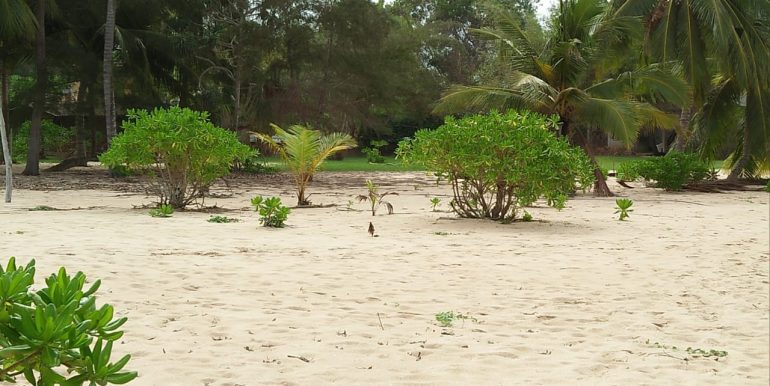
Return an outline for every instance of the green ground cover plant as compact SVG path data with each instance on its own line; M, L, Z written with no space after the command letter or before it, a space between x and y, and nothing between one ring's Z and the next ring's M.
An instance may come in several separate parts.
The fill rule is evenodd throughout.
M138 373L122 370L130 359L130 355L125 355L116 362L111 362L113 343L124 335L119 328L127 321L126 317L114 318L114 307L106 303L97 308L95 294L102 283L98 280L89 287L85 287L86 277L81 271L71 277L63 267L55 274L50 275L39 289L33 289L35 270L34 259L24 266L16 264L15 258L11 257L5 267L0 266L0 360L0 382L15 383L21 376L32 385L59 385L74 386L86 384L92 385L125 384L136 378Z
M109 150L100 156L100 161L110 167L126 166L133 174L141 175L149 193L158 198L158 204L169 205L177 209L183 208L201 199L215 180L230 173L233 163L239 160L245 160L254 154L253 150L239 142L234 132L218 128L210 122L208 113L195 111L185 108L172 107L167 109L157 108L150 112L142 110L129 110L127 120L123 122L124 132L113 139Z
M240 222L240 220L236 218L230 218L230 217L215 215L217 216L211 216L207 221L211 223L231 223Z
M263 226L268 227L281 228L285 226L285 222L290 214L290 209L282 205L280 198L276 197L265 198L261 196L257 196L251 199L251 203L260 216L260 222Z
M453 192L452 208L460 217L485 218L506 222L515 221L518 209L544 197L551 206L562 207L568 196L577 189L585 189L593 183L592 163L583 151L568 144L564 139L556 137L553 132L555 119L531 112L510 111L506 113L493 112L486 115L472 115L459 119L447 117L444 124L435 130L419 130L413 138L402 141L397 150L398 157L407 163L420 165L451 184Z
M164 218L166 218L171 217L174 212L174 208L170 205L164 204L160 204L157 208L153 209L148 212L151 217Z

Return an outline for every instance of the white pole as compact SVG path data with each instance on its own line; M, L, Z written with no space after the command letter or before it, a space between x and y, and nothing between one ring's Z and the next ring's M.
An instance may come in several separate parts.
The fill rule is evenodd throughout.
M2 142L2 148L5 164L5 202L10 204L12 196L12 162L5 125L2 108L0 108L0 142ZM2 97L2 93L0 93L0 106L3 106Z

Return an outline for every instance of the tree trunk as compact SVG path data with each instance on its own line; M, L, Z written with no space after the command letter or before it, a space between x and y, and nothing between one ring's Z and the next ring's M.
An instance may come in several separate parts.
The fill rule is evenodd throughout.
M0 60L0 112L7 122L9 119L9 81L11 69L6 59L4 58ZM13 157L12 149L13 133L10 127L6 125L6 139L9 145L9 156Z
M692 116L692 108L688 107L681 110L680 117L680 123L681 131L677 135L673 144L670 149L672 151L683 152L686 150L687 142L686 133L689 133L690 128L690 124Z
M46 0L37 0L35 12L38 26L36 35L35 52L36 81L35 90L35 96L28 142L28 146L27 163L22 175L39 175L39 167L41 147L41 134L42 118L45 108L45 100L47 84L46 57L45 6Z
M0 142L1 142L5 165L5 202L10 204L12 196L12 162L9 148L8 137L6 134L6 130L3 110L0 108ZM5 100L0 92L0 105L2 105Z
M743 173L749 163L751 154L750 149L750 137L748 128L744 126L742 136L742 149L741 156L738 161L734 165L730 173L726 179L730 181L734 181L738 179Z
M234 117L233 130L237 132L239 129L240 124L241 104L241 95L242 77L241 68L240 64L236 62L236 65L234 77L234 97L235 101L234 112Z
M104 42L103 59L104 106L106 125L106 139L108 147L117 133L116 128L116 117L113 87L113 54L115 30L115 0L107 0L107 7Z

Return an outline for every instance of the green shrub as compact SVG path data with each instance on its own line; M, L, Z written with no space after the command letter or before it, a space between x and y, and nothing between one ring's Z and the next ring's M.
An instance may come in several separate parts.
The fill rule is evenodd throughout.
M216 127L209 121L207 113L194 111L184 108L173 107L168 109L156 109L151 112L140 110L129 110L127 120L123 122L124 131L113 139L110 149L100 156L100 161L111 167L124 165L135 174L141 175L149 193L157 196L159 204L166 204L176 208L183 208L201 198L215 180L229 173L234 161L244 160L254 153L249 147L239 142L235 133Z
M647 180L654 181L656 187L671 191L679 191L686 184L702 181L708 177L710 169L707 164L699 159L697 155L693 154L675 152L671 152L665 156L635 161L631 161L621 164L619 169L623 171L623 179L630 181L641 177Z
M171 217L174 212L174 210L172 206L165 204L161 204L156 208L149 211L149 215L152 217L165 218Z
M505 221L516 220L517 209L532 203L541 197L545 197L551 206L563 206L567 196L577 188L588 187L593 181L592 167L588 158L582 150L572 147L564 140L556 137L551 130L553 120L536 113L512 111L504 114L494 112L487 115L474 115L459 119L447 117L444 124L435 130L419 130L413 139L401 141L396 155L405 162L420 165L451 183L454 197L450 204L453 210L461 217L482 218Z
M88 288L84 288L86 277L81 271L71 277L63 267L45 280L45 285L38 290L33 290L35 267L34 259L25 266L16 266L15 259L11 257L5 269L0 265L0 369L0 383L13 383L22 375L30 384L43 385L124 384L137 377L137 373L121 371L130 359L130 355L126 355L116 362L110 363L113 342L121 338L124 332L118 330L126 321L125 317L114 319L114 308L107 303L97 308L95 294L101 283L97 280Z
M387 144L387 142L383 140L374 140L370 142L370 147L364 148L361 150L367 158L368 163L384 163L385 159L381 152L381 148Z
M276 197L265 199L261 196L252 197L251 203L260 216L260 222L263 226L280 228L284 227L284 223L287 219L290 213L290 209L282 205L280 198Z
M770 179L767 183L766 188L765 186L765 191L768 192L770 192Z
M75 130L71 128L62 127L49 120L43 120L41 127L41 150L43 155L54 155L66 153L71 149L75 136ZM29 133L31 125L31 121L25 121L14 136L11 145L11 150L14 162L26 163ZM1 155L3 150L0 150Z

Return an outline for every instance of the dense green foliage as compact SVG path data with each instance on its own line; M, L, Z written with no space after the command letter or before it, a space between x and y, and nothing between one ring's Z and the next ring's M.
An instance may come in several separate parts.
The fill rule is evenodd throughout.
M42 137L41 149L44 156L62 156L72 150L75 132L72 128L63 127L56 124L49 120L43 120L41 129ZM11 152L14 162L24 162L27 157L27 143L29 139L30 121L25 121L16 132L11 145Z
M308 126L296 125L291 126L287 131L276 125L272 125L275 132L274 136L256 133L257 137L278 153L282 161L293 175L297 192L298 205L302 206L311 205L306 192L314 174L327 158L336 153L356 146L356 142L350 135L342 133L334 133L324 134Z
M584 152L554 135L553 119L536 113L511 111L504 114L493 112L487 115L474 115L459 119L447 117L444 125L435 130L419 130L413 139L408 139L399 144L398 155L406 162L417 163L451 183L454 197L450 205L460 217L486 218L504 221L515 221L518 208L529 205L544 196L551 206L562 207L569 194L577 188L584 188L593 182L590 161Z
M385 158L381 152L381 148L387 144L387 142L382 140L374 140L370 142L370 146L362 149L362 153L366 156L368 163L385 163Z
M260 222L263 226L268 227L282 228L290 213L290 209L282 205L280 198L276 197L272 197L266 199L261 196L257 196L251 199L251 204L260 215Z
M658 157L624 163L619 166L618 171L618 178L623 180L630 181L640 178L655 182L655 186L662 189L674 191L681 190L685 184L702 181L709 175L710 170L707 164L700 160L697 155L687 153L671 152L663 157Z
M71 277L63 268L47 278L44 285L37 290L33 289L35 270L34 260L24 266L17 266L12 256L4 269L0 266L0 365L0 382L13 382L22 375L32 385L91 385L124 384L137 377L137 373L121 371L130 359L130 355L126 355L116 362L110 363L113 343L122 337L123 332L118 329L127 321L125 317L114 319L114 308L107 303L97 307L95 294L101 283L98 279L88 288L84 287L87 278L81 271Z
M208 119L208 114L181 108L173 107L168 109L156 109L151 112L140 110L132 110L123 124L124 131L114 139L109 150L100 156L100 161L109 166L125 165L128 169L145 177L149 192L157 197L159 206L166 204L176 208L183 208L201 198L208 188L216 179L228 174L234 161L246 159L254 153L250 148L240 143L234 133L216 127Z

